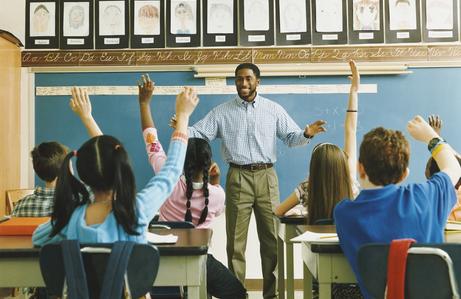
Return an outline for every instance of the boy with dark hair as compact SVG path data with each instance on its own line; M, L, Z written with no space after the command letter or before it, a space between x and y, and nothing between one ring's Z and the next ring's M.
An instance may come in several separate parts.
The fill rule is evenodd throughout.
M64 159L68 152L68 148L58 142L44 142L34 148L31 152L32 161L34 170L38 177L45 182L45 188L38 186L36 187L33 194L27 196L17 202L12 212L12 216L19 217L45 217L50 216L52 212L56 180L59 170Z
M380 128L374 129L365 135L360 148L360 154L358 166L359 179L363 189L355 200L343 200L336 207L334 211L335 223L341 246L355 274L360 286L362 278L358 275L357 262L357 254L360 247L368 243L390 243L393 239L412 238L421 243L443 243L443 230L449 214L456 201L456 195L453 187L461 176L461 167L456 159L450 146L419 115L408 122L407 129L413 138L428 145L429 150L439 166L441 171L422 183L415 183L404 186L395 185L407 178L410 149L408 143L401 132ZM368 293L361 287L362 292L367 299Z

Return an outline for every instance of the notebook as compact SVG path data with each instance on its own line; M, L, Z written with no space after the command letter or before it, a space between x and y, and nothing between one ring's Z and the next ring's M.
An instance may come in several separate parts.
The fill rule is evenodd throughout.
M13 235L32 235L34 231L39 225L49 221L50 217L11 217L10 219L0 223L0 235L4 236Z

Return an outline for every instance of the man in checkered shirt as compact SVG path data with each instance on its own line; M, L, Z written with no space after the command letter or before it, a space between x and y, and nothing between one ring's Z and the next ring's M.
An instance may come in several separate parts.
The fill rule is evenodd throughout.
M324 131L324 121L317 121L301 129L280 105L259 95L256 90L260 82L260 71L256 65L249 63L239 64L235 71L235 83L238 95L233 99L214 108L201 120L189 128L189 136L203 138L209 141L218 138L222 139L222 151L224 159L230 165L226 183L226 220L228 265L240 281L244 284L246 267L245 254L248 228L251 214L254 210L260 244L263 279L263 298L277 298L277 257L276 224L273 215L273 209L279 202L278 179L272 164L276 162L276 138L280 139L289 147L306 145L313 136Z
M54 194L57 177L63 161L68 152L67 148L61 144L56 142L44 142L34 148L31 153L34 170L38 177L45 182L45 187L36 186L34 193L25 197L17 202L12 212L12 216L19 217L45 217L50 216L53 210Z

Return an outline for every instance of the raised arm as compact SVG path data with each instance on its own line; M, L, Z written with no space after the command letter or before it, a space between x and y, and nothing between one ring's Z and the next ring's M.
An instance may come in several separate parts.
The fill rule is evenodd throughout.
M152 117L151 113L150 104L155 87L155 83L149 79L148 73L141 76L141 80L138 83L139 100L140 110L141 122L142 130L145 130L147 128L155 127Z
M90 137L93 137L103 135L103 133L94 119L92 115L92 109L91 102L89 98L87 90L79 87L72 87L71 91L72 97L70 100L70 107L74 113L78 115L87 130Z
M344 150L348 157L348 164L351 178L354 180L356 179L357 157L357 144L356 137L357 131L358 97L358 92L360 84L360 75L357 69L355 62L351 60L349 63L352 75L349 77L351 81L350 91L349 95L348 106L346 111L345 124L345 135Z
M432 155L440 169L440 171L445 172L450 178L454 186L457 183L461 175L461 168L456 158L453 150L447 143L441 143L436 145L432 151ZM418 140L427 144L434 138L441 138L434 130L422 117L418 115L414 118L408 122L407 128L412 137Z

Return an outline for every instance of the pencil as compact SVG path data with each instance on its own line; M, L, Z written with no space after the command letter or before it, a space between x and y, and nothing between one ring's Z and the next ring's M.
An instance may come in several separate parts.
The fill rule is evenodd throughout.
M333 235L335 236L320 236L319 239L324 239L333 238L337 238L337 235Z

